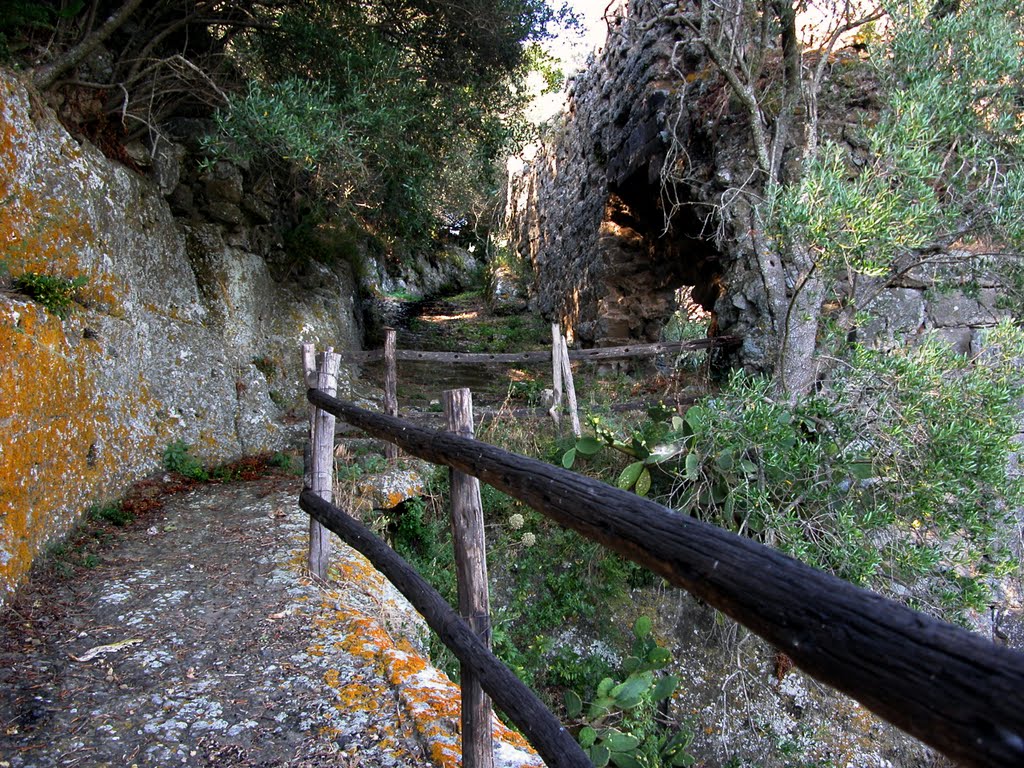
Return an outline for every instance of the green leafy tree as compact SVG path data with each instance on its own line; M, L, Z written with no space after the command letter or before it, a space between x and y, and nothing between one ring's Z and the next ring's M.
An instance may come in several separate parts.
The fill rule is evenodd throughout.
M809 392L821 375L818 353L824 327L823 304L839 295L841 329L853 328L858 310L865 309L893 279L952 245L1001 254L1020 245L1024 210L1021 131L1024 114L1024 27L1019 7L1008 0L972 0L935 9L921 2L889 6L843 2L818 4L824 20L810 40L802 39L795 5L783 0L733 0L705 5L686 20L748 120L754 162L750 179L721 203L734 218L763 285L763 309L775 351L770 355L778 386L792 401ZM819 100L831 72L844 68L831 54L839 43L856 31L872 31L871 70L863 69L863 78L877 78L883 107L876 121L864 123L860 142L869 148L869 162L856 166L819 121ZM666 186L679 183L667 162Z
M74 116L76 127L87 135L124 142L147 133L158 137L169 118L216 115L218 132L208 147L215 155L289 168L296 186L310 188L315 205L359 214L376 231L401 237L426 237L444 213L466 215L495 183L493 161L500 151L523 133L516 119L523 108L521 82L530 64L523 45L543 38L551 25L574 19L564 6L556 11L543 0L376 0L349 4L312 0L201 1L169 0L62 4L55 1L12 4L20 13L4 21L1 30L40 90L84 90L88 110Z

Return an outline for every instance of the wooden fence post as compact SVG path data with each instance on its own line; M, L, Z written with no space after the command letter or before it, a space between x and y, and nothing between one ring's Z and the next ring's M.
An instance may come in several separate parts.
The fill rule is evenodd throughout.
M556 425L560 425L560 415L562 400L562 378L563 368L561 363L562 349L560 324L556 322L551 324L552 340L553 389L554 401L549 411Z
M398 416L397 379L396 348L396 329L386 326L384 345L384 411L386 415ZM385 457L390 460L396 460L399 454L399 449L395 444L388 442L385 446Z
M452 468L450 472L451 510L460 613L478 637L490 648L490 622L485 540L479 480ZM464 768L493 768L493 759L491 700L483 691L479 680L466 665L461 665L462 746ZM471 391L467 387L443 392L448 430L470 439L474 435Z
M333 493L333 473L335 418L331 413L312 407L310 417L310 460L304 469L304 482L313 492L326 501L331 502ZM317 389L332 396L336 393L340 358L330 347L323 353L314 356L313 344L303 344L303 359L305 380L309 388ZM330 554L330 532L318 522L311 519L310 526L308 565L310 572L319 579L326 580Z
M579 418L577 401L567 343L565 336L560 333L561 357L561 361L563 372L563 376L573 432L576 438L581 437L581 430Z

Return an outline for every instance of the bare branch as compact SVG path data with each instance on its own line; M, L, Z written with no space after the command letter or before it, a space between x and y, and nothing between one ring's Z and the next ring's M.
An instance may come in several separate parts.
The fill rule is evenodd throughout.
M765 129L764 117L751 85L741 80L725 55L690 19L683 17L683 22L698 36L698 40L704 47L712 61L726 79L735 94L746 108L750 116L755 150L759 165L766 174L770 172L771 164L768 141Z
M44 90L50 87L63 75L79 64L127 21L142 3L142 0L126 0L119 10L109 17L99 29L88 35L75 46L54 61L37 69L33 75L32 82L37 89Z

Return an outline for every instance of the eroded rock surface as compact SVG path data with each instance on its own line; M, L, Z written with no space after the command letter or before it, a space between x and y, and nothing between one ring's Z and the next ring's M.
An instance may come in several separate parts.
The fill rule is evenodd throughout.
M40 100L11 72L0 70L0 277L9 280L31 272L63 280L86 280L64 320L23 294L0 289L0 420L5 438L0 442L0 604L11 593L45 543L65 533L92 501L113 498L159 465L164 448L178 440L189 444L197 458L209 462L280 448L295 434L285 416L288 408L300 406L299 343L305 341L341 349L360 345L350 264L309 262L278 270L280 231L251 215L233 222L174 217L164 194L194 194L182 181L181 156L162 144L151 182L69 135ZM238 169L217 167L205 187L210 200L236 200L244 207L252 195Z

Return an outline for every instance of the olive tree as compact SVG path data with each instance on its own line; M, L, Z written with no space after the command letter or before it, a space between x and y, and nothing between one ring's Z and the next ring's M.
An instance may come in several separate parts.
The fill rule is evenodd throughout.
M544 37L553 23L571 23L574 16L563 6L557 11L544 0L360 0L352 3L323 0L152 0L93 0L86 2L0 0L0 38L41 91L61 92L76 129L92 138L120 146L141 135L159 136L169 118L217 116L218 138L208 146L224 155L257 155L268 163L290 165L322 205L342 205L372 220L373 228L400 237L425 237L443 210L464 207L475 192L493 183L492 160L516 134L527 64L523 44Z
M920 3L878 6L847 0L826 0L812 17L800 16L791 0L717 0L701 3L699 15L686 20L747 116L755 170L740 192L748 203L751 246L762 281L774 344L774 370L779 388L792 400L810 391L818 377L817 355L826 300L838 299L841 326L848 329L886 283L950 245L982 244L991 251L1019 244L1024 188L1021 178L1021 129L1024 124L1024 30L1018 5L1007 0L976 0L933 6ZM832 67L834 50L857 32L872 32L869 61L880 84L883 107L875 122L862 126L861 142L869 148L870 160L857 169L844 151L819 125L819 95Z

